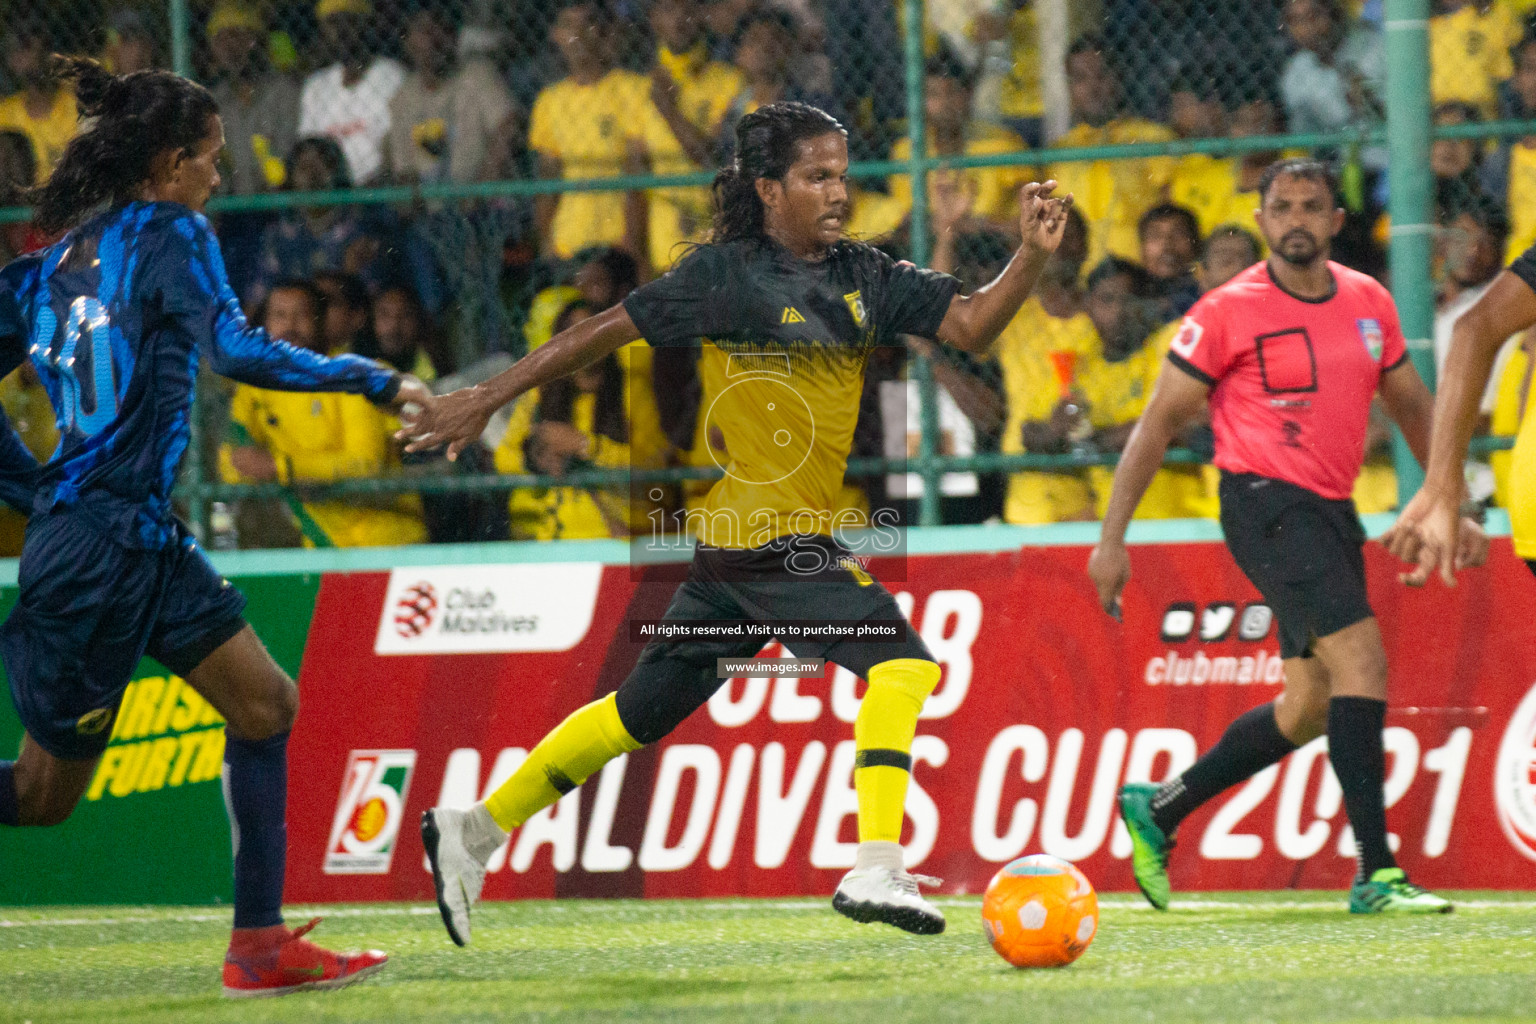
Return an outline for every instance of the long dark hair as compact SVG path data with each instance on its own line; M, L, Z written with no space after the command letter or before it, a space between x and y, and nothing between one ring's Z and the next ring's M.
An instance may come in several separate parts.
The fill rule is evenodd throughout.
M736 126L736 155L731 165L718 172L713 183L714 220L711 240L716 243L763 235L764 229L764 207L755 187L757 178L782 180L797 157L797 147L800 142L833 132L847 134L836 118L817 108L800 102L781 102L765 106L743 117Z
M36 210L36 225L45 232L61 231L77 224L90 210L105 202L126 203L151 176L152 158L166 150L189 151L209 134L209 119L218 113L218 104L206 88L165 70L147 70L116 77L91 58L52 56L51 71L61 79L73 80L80 118L95 120L71 140L47 181L29 193Z

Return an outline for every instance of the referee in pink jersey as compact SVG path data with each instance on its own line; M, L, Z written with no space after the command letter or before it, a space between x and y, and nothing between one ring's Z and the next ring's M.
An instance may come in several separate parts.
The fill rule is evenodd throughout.
M1133 841L1133 871L1151 904L1165 910L1171 897L1167 866L1176 828L1192 810L1324 733L1358 848L1358 868L1348 904L1353 913L1449 912L1451 903L1410 883L1388 846L1383 790L1385 767L1383 737L1388 671L1383 642L1367 594L1363 552L1365 534L1350 495L1363 462L1371 402L1378 393L1421 464L1426 459L1433 400L1408 357L1394 302L1378 281L1329 260L1330 243L1345 219L1331 169L1312 159L1286 159L1269 166L1261 180L1257 222L1273 254L1206 295L1191 309L1170 349L1166 368L1117 468L1109 507L1088 570L1106 610L1118 615L1120 594L1132 576L1125 529L1174 436L1208 404L1221 474L1221 524L1234 559L1275 613L1286 677L1282 696L1233 720L1219 742L1184 773L1162 785L1133 782L1120 791L1120 808ZM1460 533L1466 559L1478 564L1486 557L1487 539L1475 523L1464 519Z

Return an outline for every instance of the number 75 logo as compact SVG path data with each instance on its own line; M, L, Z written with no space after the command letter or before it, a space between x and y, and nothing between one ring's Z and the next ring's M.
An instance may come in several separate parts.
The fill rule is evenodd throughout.
M355 750L350 753L324 859L323 870L325 874L384 874L388 872L400 826L417 755L415 750Z

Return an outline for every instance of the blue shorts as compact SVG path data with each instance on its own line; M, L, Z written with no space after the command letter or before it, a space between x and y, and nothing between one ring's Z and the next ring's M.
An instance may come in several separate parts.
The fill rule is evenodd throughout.
M124 547L109 537L84 511L66 509L34 516L29 523L19 567L20 599L0 630L0 652L18 715L28 735L50 754L63 759L92 759L106 748L120 699L141 657L147 654L183 678L244 626L245 597L214 569L183 524L175 522L175 544L155 551Z

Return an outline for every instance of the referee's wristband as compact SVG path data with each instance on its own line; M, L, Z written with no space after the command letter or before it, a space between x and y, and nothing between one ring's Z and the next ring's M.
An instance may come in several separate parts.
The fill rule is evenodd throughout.
M1458 510L1460 518L1470 519L1480 526L1486 525L1487 515L1487 508L1483 503L1469 499L1461 503Z

